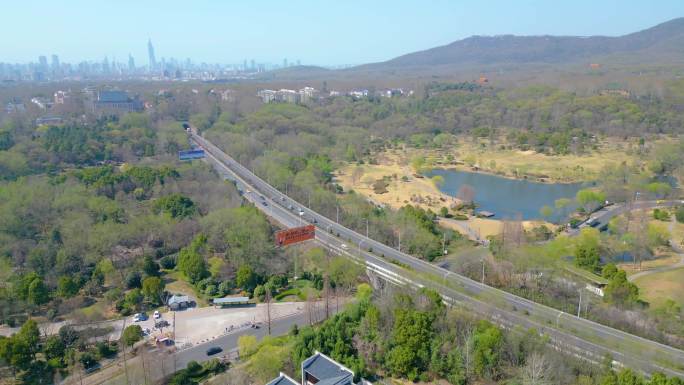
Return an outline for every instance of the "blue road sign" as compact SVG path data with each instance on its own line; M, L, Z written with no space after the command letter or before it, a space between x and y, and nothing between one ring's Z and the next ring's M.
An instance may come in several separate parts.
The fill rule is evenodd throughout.
M179 160L187 160L200 159L205 157L205 153L203 149L192 149L194 150L179 151Z

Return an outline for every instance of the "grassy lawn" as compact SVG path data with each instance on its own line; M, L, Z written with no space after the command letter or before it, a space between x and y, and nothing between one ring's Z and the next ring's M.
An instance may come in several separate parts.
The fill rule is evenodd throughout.
M188 295L192 297L197 301L197 305L201 307L208 306L208 302L200 295L196 292L193 286L188 283L180 272L176 271L168 271L165 277L167 279L166 286L167 291L173 294L183 294Z
M626 271L627 275L631 275L637 273L657 268L669 266L678 262L679 262L680 258L678 255L672 254L664 254L653 260L642 261L640 270L638 265L636 266L631 262L623 263L619 264L618 267Z
M314 288L311 281L303 279L299 279L292 284L290 288L279 293L275 296L275 300L279 302L300 301L306 301L307 296L318 297L320 292Z
M456 159L465 160L469 163L473 163L483 170L511 177L518 175L526 175L530 177L544 177L551 180L567 182L589 180L595 178L603 167L608 164L618 164L631 161L633 157L626 154L626 149L630 146L630 142L601 141L598 146L599 150L581 156L569 155L554 156L541 154L534 151L526 151L501 149L500 145L488 146L486 141L459 140L459 145L450 153ZM482 147L481 143L485 143L486 147Z
M105 299L101 299L89 306L74 310L67 318L71 318L75 319L93 321L115 318L119 315L111 311L107 305Z
M636 279L635 282L639 287L642 297L654 307L660 306L666 299L671 299L684 307L684 296L681 294L684 293L684 268L680 268L671 271L659 273L655 273Z

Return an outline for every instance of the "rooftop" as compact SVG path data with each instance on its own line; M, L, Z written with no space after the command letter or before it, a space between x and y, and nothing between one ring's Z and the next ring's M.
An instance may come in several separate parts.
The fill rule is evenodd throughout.
M168 305L170 305L176 303L181 303L190 302L189 297L187 296L177 295L173 295L168 301Z
M216 304L231 304L244 303L249 302L249 297L226 297L224 298L217 298L213 299L213 303Z
M130 99L127 93L123 91L100 91L98 94L98 101L105 103L115 103L128 102Z
M281 372L279 376L273 380L267 383L266 385L299 385L296 381Z
M317 379L318 379L317 385L341 385L352 384L353 376L353 372L320 352L316 352L313 356L305 360L302 364L302 371L308 373Z

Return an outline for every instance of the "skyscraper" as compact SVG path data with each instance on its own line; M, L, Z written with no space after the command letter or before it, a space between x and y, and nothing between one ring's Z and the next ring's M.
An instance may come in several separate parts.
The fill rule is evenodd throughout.
M58 55L54 54L52 56L51 68L52 66L52 71L55 72L59 70L60 64Z
M39 57L39 62L40 70L45 71L47 71L48 67L47 57L42 55L40 56Z
M158 66L157 65L155 57L154 48L151 42L151 38L148 41L148 52L149 62L149 66L151 70L156 68Z
M287 58L284 58L283 61L283 68L289 67L288 66L288 62Z
M129 71L134 71L135 69L135 63L134 59L130 53L129 54L128 63L128 67Z

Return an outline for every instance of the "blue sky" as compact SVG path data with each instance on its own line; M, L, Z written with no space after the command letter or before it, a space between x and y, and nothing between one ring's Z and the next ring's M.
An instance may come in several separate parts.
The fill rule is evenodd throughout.
M479 1L453 0L335 0L183 0L87 0L7 0L0 9L0 62L21 62L36 61L39 54L58 54L62 61L100 60L106 55L125 62L130 52L138 65L147 64L146 42L149 36L155 45L158 60L162 57L190 58L196 62L241 63L243 59L254 59L258 62L281 63L283 58L321 65L356 64L385 60L406 53L441 45L473 35L515 34L592 35L619 35L639 30L684 15L684 0L661 0L653 2L645 0L552 0L544 1L522 0Z

